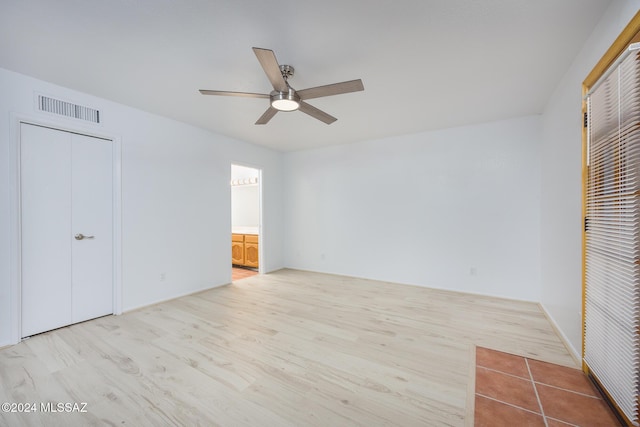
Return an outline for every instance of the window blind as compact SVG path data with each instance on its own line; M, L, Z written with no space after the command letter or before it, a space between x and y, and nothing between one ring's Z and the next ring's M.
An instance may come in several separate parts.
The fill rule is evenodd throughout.
M640 393L640 151L640 54L636 51L626 57L598 85L587 97L588 119L585 242L585 304L584 359L590 371L599 381L623 413L634 425L638 425L638 400Z

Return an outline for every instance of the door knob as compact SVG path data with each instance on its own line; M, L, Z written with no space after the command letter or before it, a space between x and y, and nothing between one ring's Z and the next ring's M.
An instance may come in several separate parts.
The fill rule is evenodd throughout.
M88 236L81 234L83 233L79 233L74 236L74 238L77 240L89 239L93 239L96 237L94 236Z

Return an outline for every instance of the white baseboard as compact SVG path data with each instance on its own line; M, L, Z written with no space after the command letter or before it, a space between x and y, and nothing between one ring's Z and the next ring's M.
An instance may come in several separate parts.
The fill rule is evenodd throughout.
M578 366L582 366L582 361L581 352L578 352L573 346L570 341L559 326L553 317L546 309L542 303L537 303L548 320L552 326L555 331L558 335L570 354L574 359Z
M209 290L223 286L231 285L229 283L216 285L204 287L200 289L190 291L183 293L178 294L156 300L150 301L150 302L138 305L124 308L121 314L124 314L144 308L169 301L186 296L192 295Z

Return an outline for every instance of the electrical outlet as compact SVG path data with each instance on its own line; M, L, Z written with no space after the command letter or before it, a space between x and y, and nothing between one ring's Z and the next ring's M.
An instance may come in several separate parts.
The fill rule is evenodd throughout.
M166 279L166 273L160 273L160 281L165 281Z

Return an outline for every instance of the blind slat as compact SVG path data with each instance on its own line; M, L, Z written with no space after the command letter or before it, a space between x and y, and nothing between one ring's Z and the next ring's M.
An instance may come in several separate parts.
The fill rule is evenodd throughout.
M622 61L618 66L588 98L588 130L586 208L588 223L586 235L584 360L591 370L630 421L638 426L638 395L640 388L640 342L638 333L640 327L640 54L632 54Z

